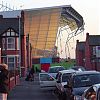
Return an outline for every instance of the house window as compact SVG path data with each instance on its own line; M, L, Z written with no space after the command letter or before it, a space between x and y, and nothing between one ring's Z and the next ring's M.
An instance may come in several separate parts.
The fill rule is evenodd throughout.
M2 49L5 50L5 38L2 38Z
M7 61L9 70L14 70L15 64L15 57L13 56L9 56L8 58L7 56Z
M9 50L14 49L15 49L15 38L14 37L10 37L8 38L7 39L7 49L11 49Z
M11 36L15 36L15 32L11 32Z
M8 36L10 36L10 32L8 30L7 35Z

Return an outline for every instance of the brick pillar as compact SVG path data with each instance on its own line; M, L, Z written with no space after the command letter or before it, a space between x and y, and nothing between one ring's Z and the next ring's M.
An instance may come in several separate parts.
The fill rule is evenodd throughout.
M1 62L1 47L0 49L0 64Z
M27 58L26 45L26 38L25 34L22 38L21 43L21 62L22 72L22 76L25 76L26 72L27 65L27 61L26 56Z

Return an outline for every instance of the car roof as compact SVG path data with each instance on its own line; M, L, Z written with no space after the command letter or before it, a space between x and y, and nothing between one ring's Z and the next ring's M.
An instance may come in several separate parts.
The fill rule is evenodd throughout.
M58 71L63 74L66 73L72 73L77 72L75 70L71 69L67 70L64 70Z
M76 71L75 75L79 75L90 74L100 74L100 72L91 70L92 71Z
M50 68L60 67L64 67L62 66L51 66Z

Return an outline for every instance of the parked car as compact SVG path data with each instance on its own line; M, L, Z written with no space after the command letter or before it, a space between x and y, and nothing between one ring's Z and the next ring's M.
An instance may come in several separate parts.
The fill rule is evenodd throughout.
M94 71L79 71L77 72L72 76L70 80L70 84L72 84L72 90L73 88L72 94L74 98L74 100L81 100L82 99L82 95L86 89L95 84L96 84L100 83L100 72Z
M39 73L39 79L40 87L43 89L54 90L55 88L56 83L56 79L51 75L48 73Z
M53 66L51 67L50 67L47 73L45 72L39 73L39 79L40 87L43 88L48 89L51 90L49 89L54 90L55 89L56 83L56 76L59 70L60 71L66 69L62 66Z
M100 100L100 84L97 84L93 85L84 91L83 95L82 96L82 100Z
M77 71L73 70L69 69L71 70L65 70L59 71L56 77L57 81L56 79L56 87L55 92L59 99L60 98L63 100L65 100L66 88L65 90L64 85L66 85L68 81L72 74L73 74Z
M62 66L51 66L48 71L48 73L54 77L55 79L57 74L57 73L62 70L64 70L66 69Z
M71 94L70 92L71 98L70 100L82 100L82 95L86 89L87 89L91 86L95 84L96 84L100 83L100 72L94 71L76 71L72 74L70 74L71 76L70 75L69 80L67 76L66 79L67 83L63 85L65 86L63 86L64 88L65 89L61 88L61 90L59 89L61 93L60 92L61 96L60 100L67 100L68 94L69 92L68 91L70 87ZM58 82L59 84L59 81Z
M72 69L78 71L86 71L85 67L81 66L73 66L69 69Z

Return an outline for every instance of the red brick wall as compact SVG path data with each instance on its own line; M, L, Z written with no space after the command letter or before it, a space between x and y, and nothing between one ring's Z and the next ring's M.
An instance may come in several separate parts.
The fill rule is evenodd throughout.
M0 49L0 64L1 62L1 47Z
M91 62L91 54L90 50L91 52L91 47L89 45L88 38L89 40L89 35L88 32L86 36L86 40L85 53L85 65L87 69L92 70L94 69Z
M84 60L84 52L79 50L76 50L76 65L83 66L85 66L84 62L83 58Z
M15 84L18 85L20 84L20 76L18 75L16 76L15 77Z
M10 78L9 87L10 91L11 90L15 87L15 77L14 76Z
M21 62L22 72L22 76L25 76L26 75L27 65L27 58L25 57L27 57L26 44L26 38L25 34L22 38L21 43Z

